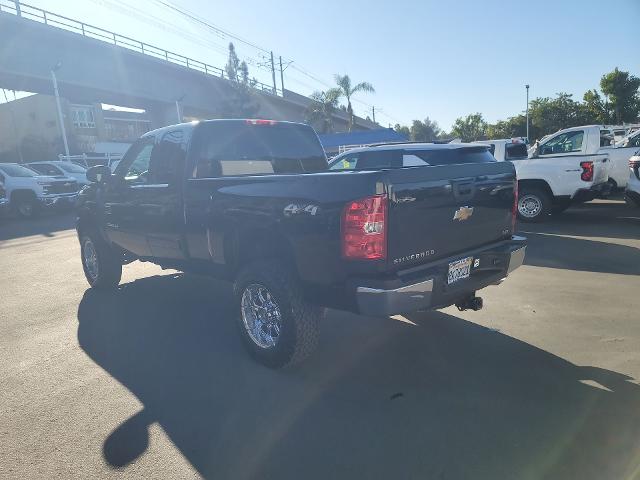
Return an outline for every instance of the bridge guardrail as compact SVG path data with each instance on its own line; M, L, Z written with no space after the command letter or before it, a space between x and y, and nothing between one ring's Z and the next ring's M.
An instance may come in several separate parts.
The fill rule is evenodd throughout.
M225 78L225 70L223 69L147 43L61 15L15 0L0 0L0 13L7 13L65 30L131 50L149 56L153 57L210 75ZM265 93L283 96L281 91L261 82L257 82L251 87Z

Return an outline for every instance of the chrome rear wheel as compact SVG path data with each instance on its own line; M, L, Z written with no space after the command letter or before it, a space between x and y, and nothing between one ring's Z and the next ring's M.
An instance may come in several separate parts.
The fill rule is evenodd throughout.
M244 326L249 336L254 343L261 348L266 349L273 348L277 345L282 327L282 314L278 304L268 288L263 285L257 283L253 283L246 286L242 294L241 303L241 313Z

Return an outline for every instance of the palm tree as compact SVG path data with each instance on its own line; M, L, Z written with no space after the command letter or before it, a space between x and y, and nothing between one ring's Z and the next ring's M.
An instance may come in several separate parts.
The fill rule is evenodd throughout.
M321 125L320 130L321 133L327 133L332 130L333 120L333 114L338 107L338 103L342 93L340 89L336 88L331 88L326 91L316 91L312 93L310 97L314 102L308 107L306 112L307 120L311 123L316 122L320 122Z
M347 101L347 111L349 118L349 123L348 130L351 131L353 126L353 110L351 102L351 98L355 93L362 92L376 93L374 88L369 82L361 82L352 87L350 76L346 75L334 75L335 81L341 93L341 96L345 97Z

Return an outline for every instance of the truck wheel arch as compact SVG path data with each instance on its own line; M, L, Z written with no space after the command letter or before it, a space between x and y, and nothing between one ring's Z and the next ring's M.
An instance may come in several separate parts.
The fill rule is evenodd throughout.
M525 190L527 188L533 188L542 190L546 192L550 197L555 198L555 196L549 184L545 180L539 179L526 179L518 181L518 185L519 191Z
M233 242L233 255L232 268L234 275L244 268L248 264L255 261L272 260L277 260L292 269L297 274L295 267L294 252L290 241L281 233L276 231L261 228L240 231L235 235L229 237L227 241Z
M32 190L28 189L16 189L11 192L10 200L12 203L23 199L27 199L36 200L37 198L36 194Z

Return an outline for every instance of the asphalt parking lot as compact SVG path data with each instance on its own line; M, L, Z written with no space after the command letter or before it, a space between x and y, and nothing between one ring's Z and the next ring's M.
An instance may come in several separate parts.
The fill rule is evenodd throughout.
M71 215L49 216L33 221L6 220L0 224L0 477L5 478L305 478L540 479L640 479L640 213L617 201L597 201L572 209L542 225L519 225L529 241L526 263L505 284L484 290L485 310L459 313L455 308L391 318L370 318L330 310L323 326L320 348L310 360L295 368L275 372L253 363L243 350L231 322L230 286L203 278L184 275L137 262L124 268L123 286L114 294L87 290Z

